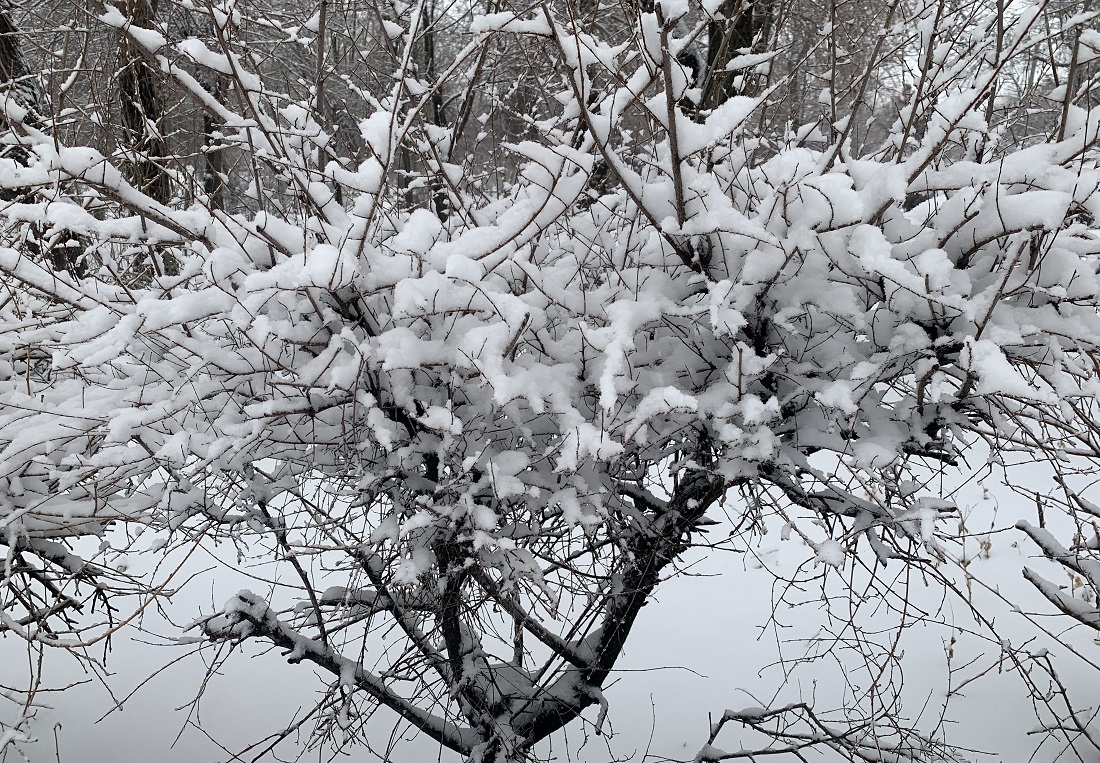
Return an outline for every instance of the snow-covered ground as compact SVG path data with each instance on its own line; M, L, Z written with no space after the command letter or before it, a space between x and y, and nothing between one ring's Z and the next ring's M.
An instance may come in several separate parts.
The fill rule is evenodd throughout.
M820 600L841 594L848 584L863 592L868 576L848 558L840 570L824 565L797 535L773 530L748 549L693 554L681 565L687 573L666 582L642 614L607 694L611 735L596 736L591 723L576 724L542 751L565 761L692 759L707 739L709 724L726 710L810 700L823 711L862 699L863 709L874 709L875 697L889 697L888 681L903 684L904 715L928 735L971 750L968 760L1047 761L1079 759L1054 735L1032 733L1050 719L1048 707L1032 701L1026 682L997 639L1040 658L1027 664L1039 689L1049 687L1041 668L1045 648L1086 721L1100 704L1099 647L1083 628L1070 628L1020 575L1024 564L1041 567L1057 582L1066 577L1036 558L1037 551L1019 531L983 532L1011 526L1019 517L1034 520L1034 509L1014 494L998 490L1000 498L976 492L961 502L971 536L963 548L972 560L965 575L948 565L907 572L899 561L875 573L887 588L865 594L855 615L860 631L845 626L846 599L834 600L831 617ZM150 609L143 621L144 634L124 629L112 639L104 679L86 675L63 653L51 653L43 674L48 686L82 682L42 698L53 707L38 713L30 730L40 741L20 746L31 761L86 761L93 749L96 763L253 760L267 745L248 748L298 718L311 707L323 685L307 665L289 665L278 653L238 652L207 677L212 652L169 643L179 630ZM177 624L214 609L250 581L209 558L188 563L206 571L175 597L171 613ZM455 759L428 740L400 741L393 737L393 717L383 708L368 725L371 747L381 754L394 745L396 760ZM28 668L21 643L10 635L0 642L3 684L18 686ZM714 745L731 752L757 742L729 724ZM279 744L278 758L294 758L308 735L308 721L301 736ZM881 655L891 651L901 659L867 669L860 652ZM950 594L932 577L942 569L958 590ZM911 624L897 637L899 610ZM810 665L798 662L806 654L824 655ZM325 750L309 753L305 759L328 759ZM1050 706L1059 711L1060 696L1050 694ZM102 643L91 652L102 659Z

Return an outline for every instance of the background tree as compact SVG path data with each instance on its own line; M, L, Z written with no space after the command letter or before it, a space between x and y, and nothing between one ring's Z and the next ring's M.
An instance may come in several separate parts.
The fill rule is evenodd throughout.
M145 58L147 51L124 32L119 31L119 67L117 75L121 108L121 121L125 131L127 146L134 154L131 182L151 198L163 204L170 202L171 190L167 170L157 162L163 163L168 154L162 134L162 106L156 74ZM151 0L131 0L121 9L132 25L143 29L155 27L156 4Z
M274 5L187 4L201 34L181 36L113 5L89 17L87 36L119 34L128 141L117 149L64 125L27 133L28 166L4 165L5 217L87 238L87 274L52 271L11 237L0 248L5 298L0 304L0 508L8 553L3 623L33 644L81 648L116 631L116 619L55 623L79 584L93 578L92 598L110 595L104 564L90 565L63 542L116 527L159 534L158 554L227 540L271 560L270 578L205 615L190 631L222 659L247 641L263 641L320 670L329 685L315 712L320 739L355 730L380 707L468 761L520 761L542 756L541 743L570 724L605 730L608 685L643 607L692 545L730 546L778 523L808 546L826 578L847 569L845 622L870 598L907 611L889 569L903 566L954 592L946 568L963 558L948 473L963 480L1022 459L1050 461L1065 498L1042 504L1070 521L1089 511L1069 468L1095 469L1098 311L1095 77L1083 75L1094 13L1067 14L1044 3L890 5L874 11L858 59L835 24L811 43L785 31L786 7L658 2L619 16L611 5L443 7L424 2L345 7L329 0L304 16ZM736 723L766 735L766 750L823 748L850 759L953 759L958 751L905 721L898 686L830 715L809 703L726 713L696 759L727 760L718 737ZM1070 69L1045 108L1056 127L1041 142L1005 140L1022 111L1000 108L1003 82L1021 66L1060 69L1052 48L1071 50ZM153 75L174 100L203 110L201 135L164 137ZM1063 548L1050 532L1024 527L1045 553L1096 584L1084 535ZM806 118L784 99L800 75L819 80L825 114ZM1029 573L1057 607L1091 625L1095 611ZM140 279L127 275L136 253L153 250L175 265ZM337 140L336 93L358 121L358 139ZM171 587L154 579L121 618L126 622ZM917 73L911 90L878 96L907 66ZM1098 747L1084 723L1050 731ZM504 50L517 81L503 91L496 61ZM60 568L48 576L24 563L24 550ZM703 80L684 51L706 44ZM204 145L205 159L183 160L184 139ZM202 195L159 193L165 177ZM28 187L74 189L16 199Z

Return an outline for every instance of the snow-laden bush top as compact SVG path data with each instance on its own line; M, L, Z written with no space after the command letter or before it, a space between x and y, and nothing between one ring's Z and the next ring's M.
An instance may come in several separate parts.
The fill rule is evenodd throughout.
M1085 93L1063 92L1048 139L1017 144L995 107L1010 72L1050 41L1045 5L1026 6L996 23L991 11L928 31L934 8L914 11L914 31L886 13L867 71L917 65L918 87L891 115L869 114L865 101L826 89L823 103L848 115L778 132L767 115L794 74L762 79L787 49L781 31L759 26L756 40L776 53L745 58L741 93L702 109L706 72L689 67L687 53L723 22L718 7L661 3L600 36L557 5L455 21L417 5L378 12L395 77L373 90L344 78L356 101L357 154L339 155L319 102L273 91L243 47L248 18L210 10L211 39L136 28L114 7L97 19L144 48L161 85L204 110L211 125L203 151L234 157L219 179L234 201L185 190L202 173L183 158L156 156L178 189L169 201L134 186L134 147L109 150L8 103L8 125L27 156L0 159L6 233L0 252L0 518L9 555L4 625L35 639L55 628L47 617L80 605L71 579L87 578L100 594L135 582L81 562L63 542L122 522L181 538L263 544L287 565L298 603L245 591L196 627L213 640L265 639L331 672L339 692L358 692L470 759L516 760L594 703L607 708L602 692L638 613L668 567L722 512L755 526L768 513L819 520L794 526L828 566L843 567L849 554L884 564L945 554L940 518L954 510L933 473L980 458L1096 459L1099 176L1095 150L1100 122ZM546 100L510 122L496 113L503 96L476 92L493 50L519 39L537 65ZM384 621L401 649L375 663L355 655ZM427 36L443 21L458 25L443 62L421 60ZM855 141L851 120L871 116L886 128ZM61 242L82 252L63 266L46 254ZM29 574L18 561L33 555L52 567ZM1079 16L1058 29L1070 36L1091 17Z

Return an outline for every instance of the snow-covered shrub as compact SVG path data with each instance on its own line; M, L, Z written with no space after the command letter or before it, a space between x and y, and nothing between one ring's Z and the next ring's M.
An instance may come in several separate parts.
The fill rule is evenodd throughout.
M807 125L776 125L766 110L790 80L768 79L768 60L785 54L780 31L761 25L752 50L727 63L744 69L741 89L712 108L698 107L707 72L690 69L683 53L725 23L716 4L658 3L603 33L570 4L485 14L438 13L425 3L372 5L393 75L369 89L345 75L361 140L355 157L336 154L320 82L341 72L322 47L310 93L279 92L242 43L254 21L234 5L188 8L215 32L206 38L135 26L112 5L93 21L141 45L166 89L202 108L215 126L203 151L236 157L219 181L240 195L227 205L202 190L203 163L158 155L178 189L169 201L133 184L127 150L69 142L62 112L36 123L9 105L10 139L26 147L26 160L0 159L8 237L0 248L0 515L8 557L3 622L33 640L53 631L57 615L129 581L75 556L65 542L118 524L160 533L152 552L228 538L278 559L284 575L264 594L244 591L195 627L213 641L265 640L332 675L328 717L340 725L359 702L380 705L469 760L518 760L593 705L608 711L603 691L640 610L679 556L725 513L737 528L783 518L830 568L949 559L954 541L942 519L956 510L936 474L1024 458L1096 460L1099 218L1098 117L1083 74L1050 95L1057 126L1044 142L1012 143L997 106L1020 63L1077 34L1096 14L1059 20L1042 5L1014 3L1011 15L973 3L945 22L941 7L882 10L869 72L915 66L916 81L879 144L851 142L852 121L873 116L869 95L821 100L851 111ZM517 118L527 135L494 143L509 96L490 75L494 46L518 40L544 98ZM85 243L78 267L64 269L22 244L26 230ZM318 45L332 23L322 14L282 31L285 45ZM368 648L383 632L401 646L382 656ZM814 744L848 749L828 734Z

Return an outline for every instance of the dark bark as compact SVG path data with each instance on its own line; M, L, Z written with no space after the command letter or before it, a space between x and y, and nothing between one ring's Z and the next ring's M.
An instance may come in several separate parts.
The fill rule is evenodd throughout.
M130 36L126 30L120 30L118 37L119 71L117 76L125 147L131 152L132 159L128 166L130 182L156 202L166 206L171 200L173 186L165 165L168 153L162 130L163 110L160 84L156 70L148 59L149 53ZM157 9L156 0L125 0L121 9L131 25L140 28L153 28ZM170 252L159 251L152 256L153 266L158 275L176 275L179 271L178 261ZM145 269L146 258L139 257L134 264L139 276Z
M708 26L707 72L701 104L702 109L713 108L736 96L746 94L744 86L738 82L739 72L726 70L727 65L738 56L755 50L753 46L761 42L768 24L768 9L764 3L754 3L749 0L725 0L717 13L719 17Z
M41 97L38 82L23 52L20 31L13 20L11 0L0 0L0 89L5 102L5 112L0 118L4 128L0 157L10 159L25 167L31 164L31 155L23 141L29 128L40 129L44 126L41 111ZM49 262L55 271L67 271L76 277L83 277L86 269L82 262L84 244L79 238L64 230L54 236L41 225L35 224L27 227L23 245L31 256L36 259ZM36 197L33 187L0 187L0 201L33 204Z
M587 708L598 701L596 692L606 681L620 656L640 612L660 583L662 571L689 547L689 535L704 521L706 512L724 493L727 487L722 479L703 471L690 471L681 478L667 506L647 506L646 513L655 515L650 526L636 531L629 543L631 560L619 574L621 585L605 601L592 663L580 672L580 686L589 689L585 693L563 698L558 702L547 701L539 711L528 718L513 720L512 728L523 740L523 748L528 749L574 720Z
M40 104L39 89L23 53L20 41L20 33L13 20L9 0L0 0L0 82L4 92L4 98L18 108L27 110L20 122L30 126L38 126L40 119L38 113ZM5 125L11 132L7 135L0 156L13 159L20 164L26 166L29 160L26 148L18 142L18 125L11 125L8 119L4 118ZM5 200L21 199L27 193L22 189L4 189L0 195Z
M436 34L435 30L437 14L434 2L429 2L426 7L427 21L423 38L423 50L427 80L434 83L437 77ZM431 184L433 210L441 222L445 223L450 213L450 205L446 190L438 174L433 172ZM433 125L440 127L446 127L446 113L442 90L437 87L430 96L431 118Z
M120 115L127 148L133 152L133 160L130 165L130 179L133 184L156 201L165 204L170 200L171 192L170 178L164 167L167 149L162 133L163 106L156 71L148 60L148 53L123 30L119 35L119 57L118 86L121 109ZM153 28L155 19L156 0L126 0L121 9L133 26L141 28Z
M212 210L225 211L228 193L226 182L227 168L225 149L221 141L220 135L223 125L209 110L204 110L203 117L204 142L203 149L204 162L203 175L203 189L207 203ZM226 86L226 76L211 72L205 85L214 97L220 101L224 99Z

